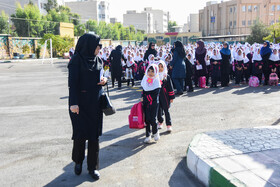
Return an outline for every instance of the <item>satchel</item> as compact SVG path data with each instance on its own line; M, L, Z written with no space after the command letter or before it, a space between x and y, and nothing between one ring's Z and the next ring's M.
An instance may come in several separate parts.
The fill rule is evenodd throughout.
M109 92L108 85L107 83L107 94L104 90L101 96L101 108L103 112L106 116L112 115L116 113L116 111L110 100L109 96Z

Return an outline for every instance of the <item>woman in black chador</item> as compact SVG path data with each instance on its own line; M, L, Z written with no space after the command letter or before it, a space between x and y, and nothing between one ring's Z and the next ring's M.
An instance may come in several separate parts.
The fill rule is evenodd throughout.
M116 80L118 81L118 88L121 88L121 83L122 71L122 60L125 61L124 54L123 56L122 50L122 46L121 45L117 46L115 50L112 51L109 58L111 62L112 85L113 88Z
M72 140L73 138L73 147L72 158L75 163L75 170L76 175L80 175L82 171L82 166L85 155L85 149L86 141L88 141L88 149L87 162L89 174L96 180L98 180L100 175L98 171L99 163L99 138L102 134L103 118L103 114L100 105L100 99L102 92L102 85L106 85L107 79L103 77L103 62L97 55L102 47L99 36L91 34L85 34L79 38L74 55L71 60L68 66L69 72L69 109L73 130Z

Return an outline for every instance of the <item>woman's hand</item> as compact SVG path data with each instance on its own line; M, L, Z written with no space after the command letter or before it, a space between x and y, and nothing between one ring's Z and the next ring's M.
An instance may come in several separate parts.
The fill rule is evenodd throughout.
M143 97L139 100L142 102L143 102Z
M169 67L172 71L173 67L172 66Z
M174 100L172 99L171 98L170 103L173 103Z
M197 59L196 61L197 65L200 65L199 61Z
M104 86L107 82L108 81L106 77L102 77L101 80L101 82L97 84L103 86Z
M215 65L219 62L215 61L214 64Z
M77 105L73 105L70 107L70 111L73 113L79 114L79 106Z

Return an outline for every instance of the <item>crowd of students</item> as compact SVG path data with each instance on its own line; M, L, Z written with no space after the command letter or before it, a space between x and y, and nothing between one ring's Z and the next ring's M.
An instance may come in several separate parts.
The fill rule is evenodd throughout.
M119 46L114 49L111 47L105 48L100 52L99 57L104 61L104 68L108 75L111 73L112 82L112 86L115 87L115 80L118 80L118 87L121 88L122 82L126 81L128 87L131 81L133 87L135 84L135 80L141 80L141 85L143 89L142 98L146 128L146 136L145 143L150 143L153 137L157 142L160 138L158 129L161 129L163 125L163 115L164 113L168 132L172 132L172 125L169 110L170 105L175 98L174 86L177 90L176 95L182 95L184 91L193 92L195 87L207 88L205 87L218 88L220 82L220 87L228 87L231 79L236 85L245 84L249 84L251 78L259 83L254 86L271 84L270 78L273 74L278 86L278 78L280 74L280 44L271 44L268 42L261 44L256 43L252 45L248 43L243 44L239 43L230 45L226 42L222 44L218 43L208 43L206 46L203 41L199 41L195 44L183 45L180 41L176 41L173 46L168 44L161 46L156 46L153 42L146 46L134 47L130 46L123 48Z

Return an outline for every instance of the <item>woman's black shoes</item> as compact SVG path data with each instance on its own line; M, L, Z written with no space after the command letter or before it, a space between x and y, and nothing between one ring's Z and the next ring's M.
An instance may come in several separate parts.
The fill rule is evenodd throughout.
M95 180L99 180L100 178L100 173L96 170L92 171L89 171L90 176Z
M82 171L82 164L77 164L76 162L75 166L74 171L76 175L80 175Z

